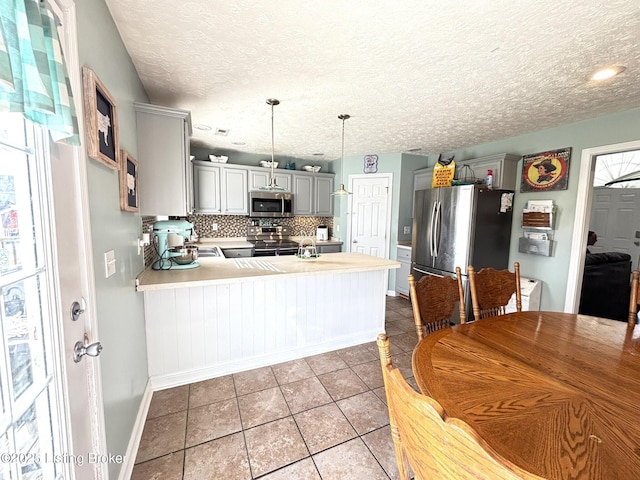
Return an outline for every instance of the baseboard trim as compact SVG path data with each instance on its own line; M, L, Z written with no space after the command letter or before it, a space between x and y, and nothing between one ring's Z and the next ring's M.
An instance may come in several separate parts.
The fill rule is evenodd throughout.
M180 386L244 371L315 355L374 341L379 333L383 333L384 329L377 329L357 335L345 337L320 344L292 349L288 351L269 354L222 363L202 368L187 370L174 373L151 376L150 382L154 391Z
M118 480L129 480L132 474L138 450L152 397L153 393L153 387L150 379L148 379L142 398L126 452L124 461L121 467Z

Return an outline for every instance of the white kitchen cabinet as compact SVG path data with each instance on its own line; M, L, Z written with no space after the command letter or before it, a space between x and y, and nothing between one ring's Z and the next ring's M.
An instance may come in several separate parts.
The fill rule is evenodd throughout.
M312 216L310 215L329 216L333 215L333 201L331 194L334 188L334 174L293 174L293 181L294 207L294 214Z
M223 214L238 215L249 215L248 200L248 171L244 169L225 166L221 170L221 208Z
M258 170L254 169L249 169L249 191L257 190L270 184L271 172L267 169L262 169ZM291 192L292 176L290 173L279 173L274 170L274 176L278 186L284 188L287 192Z
M498 154L482 157L461 162L456 164L456 171L460 173L463 166L468 165L472 170L476 179L485 179L488 170L492 170L492 189L515 190L517 181L516 175L517 163L521 157L516 155L508 154Z
M333 216L333 199L331 194L334 190L334 176L315 176L314 179L315 194L314 207L315 205L314 214L320 216Z
M396 272L396 293L409 297L409 291L408 276L411 271L411 247L401 246L397 246L397 260L400 264L400 268Z
M313 177L306 175L302 175L294 174L293 179L294 209L294 215L306 215L308 216L313 215Z
M517 163L520 159L520 156L509 154L497 154L488 156L481 157L464 161L456 162L456 175L461 175L465 173L462 170L466 164L470 167L476 179L485 179L488 169L492 170L493 177L492 181L494 189L515 190L517 180L516 175ZM414 192L417 190L431 188L432 177L434 166L414 171Z
M192 132L191 125L191 117L189 111L139 103L133 103L136 114L137 144L137 161L141 173L139 177L139 190L140 214L146 216L170 215L183 216L193 212L192 184L192 171L189 159L189 138Z
M431 187L434 167L424 168L425 169L416 170L414 173L414 192L418 190L426 189Z
M194 213L210 214L249 215L248 192L269 184L271 172L269 168L253 167L243 165L213 163L196 159L193 163L193 185L195 204L193 208ZM334 188L334 174L317 174L309 172L288 173L289 171L275 171L274 175L279 186L294 193L294 214L310 216L331 216L333 212L333 203L331 195Z
M193 177L195 202L194 213L209 214L248 215L248 170L244 168L238 168L213 164L203 161L193 161Z
M194 213L219 214L222 212L221 207L221 201L220 166L196 164L194 161L193 170L193 176L195 204Z

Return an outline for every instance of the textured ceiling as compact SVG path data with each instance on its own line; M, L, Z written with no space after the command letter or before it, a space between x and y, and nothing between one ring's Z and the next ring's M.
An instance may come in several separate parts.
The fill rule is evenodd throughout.
M213 152L236 150L271 155L271 109L265 99L276 98L282 102L275 109L275 150L277 155L330 160L340 158L342 123L336 116L343 113L352 115L345 125L345 156L420 150L420 154L434 154L640 106L640 0L458 0L385 1L363 0L229 0L105 0L152 103L191 110L193 123L212 126L212 132L195 130L191 145L209 148ZM596 83L588 79L598 67L624 64L626 71L612 80ZM214 135L216 129L228 129L228 136Z

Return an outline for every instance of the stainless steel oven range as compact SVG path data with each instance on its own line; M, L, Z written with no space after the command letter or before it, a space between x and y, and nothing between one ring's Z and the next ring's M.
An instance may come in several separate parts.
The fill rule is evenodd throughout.
M250 226L247 230L247 241L254 245L254 256L296 255L298 248L298 243L290 239L289 228L281 226Z

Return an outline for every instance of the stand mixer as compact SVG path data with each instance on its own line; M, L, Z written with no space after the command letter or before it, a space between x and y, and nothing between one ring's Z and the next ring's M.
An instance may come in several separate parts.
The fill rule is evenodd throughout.
M154 244L159 257L152 265L153 270L160 270L189 269L201 266L197 261L198 253L198 247L184 245L184 241L190 237L193 229L193 224L185 220L169 220L165 221L158 221L153 224ZM176 236L181 237L179 245L172 245L171 239Z

